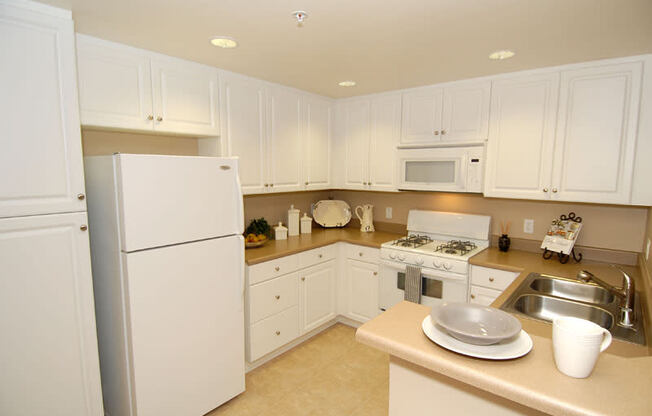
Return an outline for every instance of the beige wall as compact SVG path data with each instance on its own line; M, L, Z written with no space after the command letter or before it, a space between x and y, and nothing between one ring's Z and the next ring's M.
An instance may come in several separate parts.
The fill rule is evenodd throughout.
M424 192L405 192L395 193L352 191L332 191L334 198L347 201L353 208L358 205L368 203L374 205L374 220L406 224L408 209L422 209L490 215L492 219L492 234L500 234L500 221L511 221L510 236L524 239L541 240L551 220L564 213L573 212L583 217L584 227L579 237L578 244L584 246L638 252L642 251L648 213L648 208L607 205L584 204L486 198L481 195L471 194L438 193ZM535 220L534 234L523 234L523 221L527 218ZM385 219L385 207L393 207L393 219Z
M154 135L145 135L147 134L82 129L82 136L83 152L84 156L113 154L117 152L126 153L157 154L186 155L198 155L198 140L194 138L172 136Z
M310 205L313 203L323 199L328 199L329 195L329 191L312 191L308 192L302 192L264 195L252 195L244 197L245 228L253 218L257 218L264 217L268 222L272 226L281 220L285 226L287 223L287 211L292 203L300 212L301 217L305 211L310 217Z

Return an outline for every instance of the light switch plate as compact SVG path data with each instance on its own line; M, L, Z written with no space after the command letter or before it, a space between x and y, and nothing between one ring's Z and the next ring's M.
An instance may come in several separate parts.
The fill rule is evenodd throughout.
M534 220L532 219L524 219L524 224L523 229L524 233L531 234L535 233L534 232Z
M386 214L385 212L386 219L392 219L393 212L392 211L392 207L386 207Z

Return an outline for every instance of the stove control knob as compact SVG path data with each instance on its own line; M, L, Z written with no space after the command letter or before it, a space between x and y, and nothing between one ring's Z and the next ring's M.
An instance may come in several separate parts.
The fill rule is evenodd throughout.
M423 258L417 258L415 261L417 265L422 266L424 262Z
M389 257L390 259L394 259L396 258L396 254L392 253L389 253Z
M404 261L406 257L404 255L400 254L397 255L397 256L400 261Z
M446 270L450 270L451 268L451 264L449 262L445 262L443 265L443 266Z
M435 260L433 260L433 265L434 267L439 268L441 267L441 263L439 261Z

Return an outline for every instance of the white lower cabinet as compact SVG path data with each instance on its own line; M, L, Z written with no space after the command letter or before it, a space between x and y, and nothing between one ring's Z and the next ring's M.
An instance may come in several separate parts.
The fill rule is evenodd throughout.
M358 260L346 259L346 291L347 301L346 314L349 318L364 322L373 318L379 314L378 295L378 264L364 262Z
M300 272L301 277L299 281L300 305L301 314L300 319L300 326L302 334L306 333L329 321L336 316L336 305L335 301L336 287L336 262L332 260L325 263L311 267Z
M272 351L290 342L299 336L298 317L299 319L298 306L294 306L279 313L251 325L247 344L247 361L252 362Z
M520 273L483 267L480 266L470 265L470 275L471 285L469 297L469 302L487 306L494 302L511 283L518 277Z
M97 339L86 213L72 213L0 219L0 262L2 269L0 276L0 332L3 338L0 354L2 373L0 380L0 415L40 415L99 416L103 414Z

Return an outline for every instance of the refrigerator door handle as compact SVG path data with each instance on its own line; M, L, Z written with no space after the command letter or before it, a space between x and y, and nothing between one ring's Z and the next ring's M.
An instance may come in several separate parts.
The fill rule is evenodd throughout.
M239 307L238 311L242 311L244 306L245 284L245 270L244 247L244 238L241 234L237 236L241 244L241 250L239 251L240 255L238 260L239 268L239 279L240 277L239 293L237 293L237 297L241 300L239 303Z
M241 185L239 177L239 166L236 160L235 162L236 167L235 172L235 177L236 197L238 205L237 208L237 216L238 226L241 234L244 232L244 218L243 201L243 197Z

